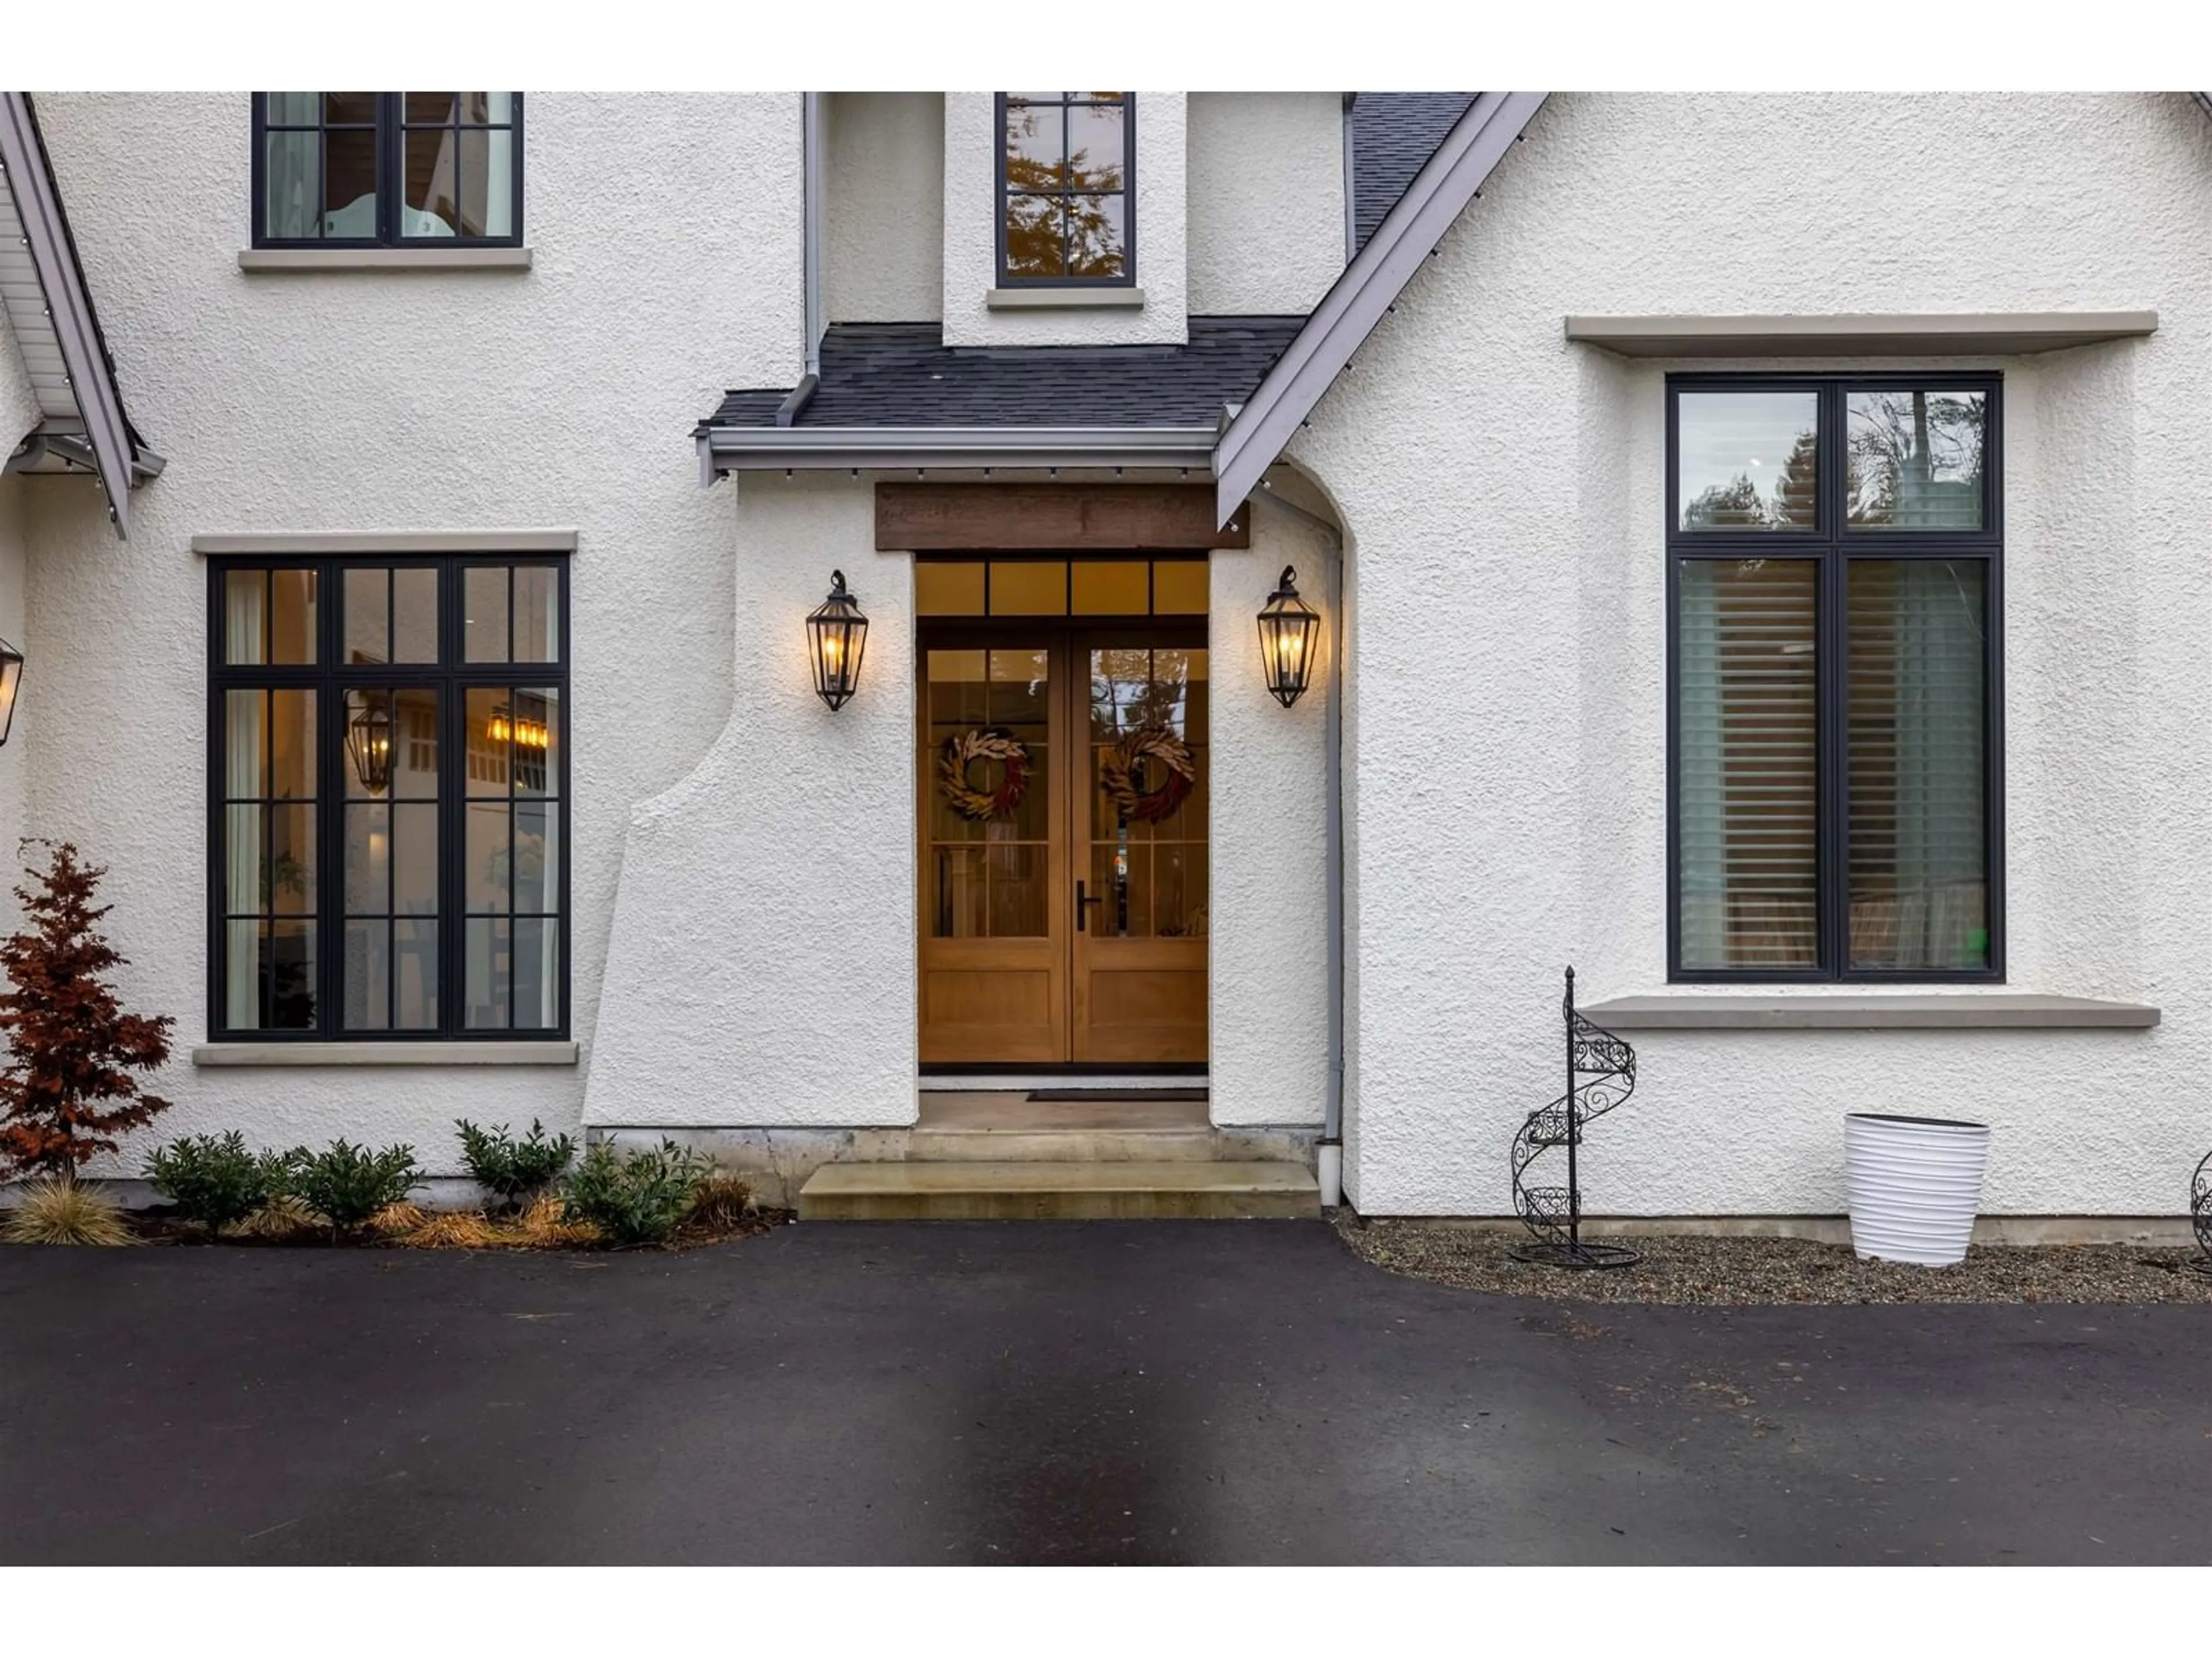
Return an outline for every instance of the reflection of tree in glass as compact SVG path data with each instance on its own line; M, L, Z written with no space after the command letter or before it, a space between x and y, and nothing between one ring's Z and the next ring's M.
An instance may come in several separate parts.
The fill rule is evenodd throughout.
M1809 431L1800 434L1770 489L1764 491L1749 473L1740 473L1727 483L1709 486L1684 508L1685 529L1735 528L1771 529L1812 527L1816 524L1816 434Z
M1092 702L1102 732L1130 732L1148 725L1159 725L1179 737L1187 736L1188 664L1180 657L1159 662L1156 671L1148 662L1146 651L1104 651L1096 655L1092 684Z
M1123 155L1095 156L1088 145L1067 151L1065 106L1008 104L1005 136L1006 270L1010 275L1044 277L1113 277L1123 273Z
M1871 525L1972 525L1978 522L1984 446L1984 395L1978 392L1948 394L1915 391L1856 394L1850 398L1847 487L1851 523Z

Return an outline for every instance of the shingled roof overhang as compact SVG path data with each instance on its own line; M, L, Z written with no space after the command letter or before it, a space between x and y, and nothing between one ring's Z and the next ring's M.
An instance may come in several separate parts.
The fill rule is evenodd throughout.
M1474 97L1223 433L1212 456L1218 521L1224 523L1281 455L1298 428L1522 132L1548 94L1541 92L1483 92Z
M1186 343L1121 346L947 347L936 324L834 324L825 332L813 384L732 392L695 433L704 483L722 473L773 469L1111 466L1209 470L1226 411L1249 396L1304 319L1296 316L1191 317Z
M8 471L86 468L98 474L118 535L126 535L131 484L161 471L163 459L145 447L129 420L27 94L0 92L0 303L25 359L41 412L40 422L27 434L0 434L9 447Z

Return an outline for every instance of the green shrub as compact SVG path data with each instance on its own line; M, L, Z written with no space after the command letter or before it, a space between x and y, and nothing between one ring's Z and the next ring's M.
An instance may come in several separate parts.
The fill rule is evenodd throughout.
M497 1197L505 1207L518 1208L562 1173L573 1159L575 1144L568 1133L550 1139L540 1121L533 1118L528 1134L518 1140L504 1125L486 1132L465 1120L456 1120L465 1168L479 1186Z
M657 1149L623 1152L606 1141L592 1146L562 1182L559 1192L568 1217L590 1224L617 1243L659 1243L669 1239L690 1208L696 1188L712 1169L711 1161L665 1139Z
M426 1179L410 1146L397 1145L375 1152L340 1139L319 1154L299 1147L284 1156L284 1189L342 1232L358 1229L380 1211L401 1200Z
M146 1161L145 1172L157 1194L174 1205L186 1218L213 1229L244 1219L284 1190L287 1176L283 1155L256 1155L247 1149L241 1133L234 1130L222 1136L186 1136L154 1151Z

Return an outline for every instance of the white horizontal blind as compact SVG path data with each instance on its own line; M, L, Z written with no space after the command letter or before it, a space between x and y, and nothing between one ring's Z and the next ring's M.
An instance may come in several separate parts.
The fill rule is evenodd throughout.
M1852 559L1846 582L1850 966L1879 969L1982 969L1989 965L1985 775L1986 566L1979 559Z
M1684 558L1678 575L1679 823L1680 963L1686 969L1743 969L1804 970L1818 966L1818 745L1816 679L1817 562L1808 559Z

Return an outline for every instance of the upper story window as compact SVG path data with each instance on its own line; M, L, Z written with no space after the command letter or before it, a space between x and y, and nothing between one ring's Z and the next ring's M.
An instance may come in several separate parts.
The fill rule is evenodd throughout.
M211 1033L230 1040L557 1037L568 1028L568 689L565 560L466 556L312 559L271 556L211 562Z
M522 95L514 92L271 92L253 94L253 240L256 246L394 246L428 243L520 246L522 237Z
M1999 640L2002 544L1997 469L2000 385L1995 376L1905 374L1863 378L1676 376L1668 382L1672 976L1687 980L1992 980L2002 978Z
M998 94L1000 152L999 281L1005 285L1126 285L1134 283L1133 94L1121 92L1014 92Z

